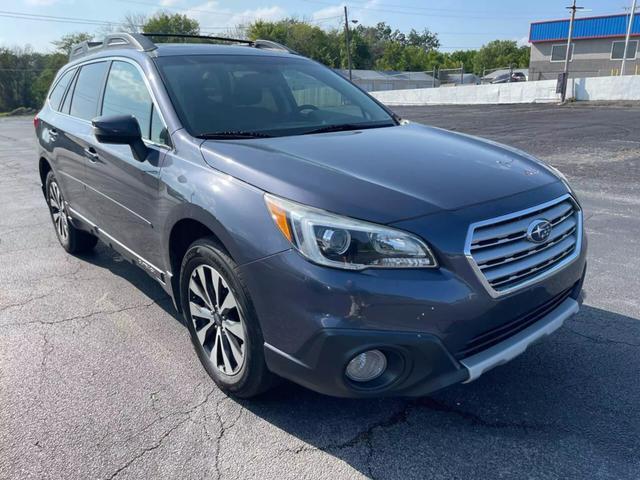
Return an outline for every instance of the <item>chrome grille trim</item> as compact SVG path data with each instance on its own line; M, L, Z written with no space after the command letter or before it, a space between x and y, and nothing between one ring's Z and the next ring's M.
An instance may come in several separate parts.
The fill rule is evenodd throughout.
M581 209L569 193L556 199L537 206L503 216L470 224L465 245L465 254L473 270L492 297L499 297L533 284L555 273L575 260L581 253L583 217ZM542 243L534 243L526 240L526 229L530 222L539 218L543 218L549 221L553 227L550 238Z

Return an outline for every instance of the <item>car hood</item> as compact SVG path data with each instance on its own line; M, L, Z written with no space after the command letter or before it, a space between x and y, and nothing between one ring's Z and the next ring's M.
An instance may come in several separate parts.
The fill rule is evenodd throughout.
M268 192L302 203L353 217L386 224L443 210L451 210L520 193L558 181L554 173L542 163L520 151L478 138L431 127L411 123L399 126L343 132L244 140L204 141L201 148L204 159L212 167Z

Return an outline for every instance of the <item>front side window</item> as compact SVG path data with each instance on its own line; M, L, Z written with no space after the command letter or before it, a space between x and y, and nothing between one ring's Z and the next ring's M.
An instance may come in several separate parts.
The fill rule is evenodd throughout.
M612 47L611 60L622 60L625 48L625 41L616 41L618 42L613 42ZM638 41L634 40L629 42L626 59L635 59L638 45Z
M98 100L107 66L107 62L99 62L85 65L81 68L76 81L71 102L70 115L86 120L90 120L97 116L98 108Z
M566 56L567 44L562 44L560 45L553 45L551 53L551 62L562 62L566 60ZM569 56L570 61L573 60L574 44L571 44L570 53L570 58Z
M75 73L75 68L64 73L60 78L56 85L51 92L49 99L50 104L53 109L59 111L61 102L65 92Z
M242 55L163 56L156 59L159 70L182 123L191 135L204 137L214 134L254 134L258 136L282 136L312 133L327 127L368 128L393 126L397 123L386 110L341 76L322 66L306 59L286 57Z
M118 61L114 61L110 69L105 89L101 115L133 115L139 123L143 138L150 139L151 137L153 103L150 94L138 69L130 63Z

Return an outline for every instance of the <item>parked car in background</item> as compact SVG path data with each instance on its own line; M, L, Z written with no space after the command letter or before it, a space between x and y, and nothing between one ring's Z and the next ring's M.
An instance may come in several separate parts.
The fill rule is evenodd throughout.
M499 75L490 82L493 84L520 82L528 81L527 80L526 76L521 72L514 72L510 74L508 73Z
M486 140L405 121L340 75L273 42L224 39L227 44L157 44L144 35L112 34L99 44L85 42L73 48L70 62L60 71L34 124L39 144L38 161L43 190L61 247L74 254L91 250L99 239L151 275L169 294L188 327L195 350L207 372L221 389L241 397L257 396L281 376L325 394L347 397L424 395L454 383L469 382L520 354L531 344L554 331L579 308L586 263L582 207L561 173L524 152Z

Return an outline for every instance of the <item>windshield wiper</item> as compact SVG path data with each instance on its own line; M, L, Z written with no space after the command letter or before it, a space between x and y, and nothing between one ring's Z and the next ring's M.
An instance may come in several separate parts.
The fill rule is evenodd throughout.
M328 125L307 131L304 132L304 134L311 134L322 133L335 132L356 130L377 128L395 126L395 123L382 123L360 124L353 124L348 123L344 124L334 124Z
M261 138L270 138L273 136L268 134L260 132L246 131L241 130L237 131L228 131L212 132L204 133L197 135L197 138L208 139L238 139Z

